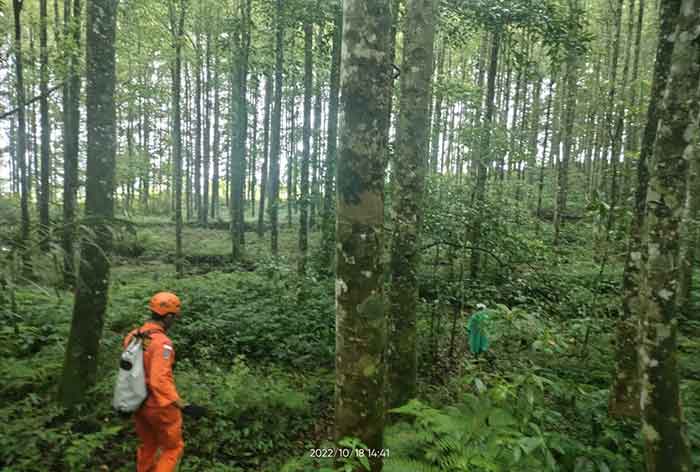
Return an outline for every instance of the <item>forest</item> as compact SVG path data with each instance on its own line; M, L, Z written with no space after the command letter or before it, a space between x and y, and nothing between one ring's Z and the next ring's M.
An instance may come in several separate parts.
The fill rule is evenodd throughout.
M690 472L700 467L700 0L0 0L0 354L0 471L131 471L138 471L289 472L516 472ZM168 331L162 357L182 398L162 408L176 408L185 445L178 464L162 467L167 447L158 445L158 469L144 467L138 417L159 394L149 376L149 396L134 416L114 410L112 403L128 333L150 320ZM158 315L153 302L162 291L177 295L177 310ZM185 413L194 404L202 410L196 418Z

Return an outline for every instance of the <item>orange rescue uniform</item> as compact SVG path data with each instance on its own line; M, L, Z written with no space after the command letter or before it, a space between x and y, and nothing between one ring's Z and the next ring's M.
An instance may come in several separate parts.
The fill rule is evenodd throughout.
M166 335L163 327L154 322L146 322L140 329L131 331L124 340L124 347L128 345L133 335L139 332L148 332L149 335L144 342L144 367L148 392L148 397L134 415L136 431L142 443L137 452L137 472L174 472L185 448L182 436L182 415L175 403L179 398L175 385L172 369L175 358L175 354L172 341Z

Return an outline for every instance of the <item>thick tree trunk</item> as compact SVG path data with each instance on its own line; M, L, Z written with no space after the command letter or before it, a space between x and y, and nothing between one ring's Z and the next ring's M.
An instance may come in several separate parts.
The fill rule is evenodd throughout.
M274 108L271 122L272 132L270 148L270 172L269 179L270 181L268 209L271 229L271 248L272 254L276 257L278 254L278 217L279 195L279 174L280 152L280 137L282 98L283 66L283 51L284 29L282 16L283 12L282 0L276 0L276 16L275 65Z
M309 166L311 141L311 114L312 82L313 71L312 66L313 24L308 21L304 26L304 94L303 117L303 150L300 173L300 203L299 220L300 224L299 233L299 246L298 273L303 276L306 271L307 256L308 248L309 210ZM317 120L316 125L321 125Z
M623 294L622 305L623 316L617 326L616 363L616 373L609 400L609 411L611 415L638 417L640 413L640 378L638 350L642 314L640 297L641 293L642 271L645 261L645 252L643 240L643 231L646 215L646 200L649 177L648 162L652 155L658 125L659 113L658 108L662 100L670 70L671 58L674 44L672 40L681 0L664 0L661 4L660 16L661 20L651 93L637 169L637 184L634 213L630 229L630 234L623 276L622 290Z
M682 0L677 26L672 40L674 44L668 85L659 110L659 122L650 169L649 189L646 200L647 260L643 274L642 302L644 331L640 351L640 358L643 376L641 393L642 433L645 443L647 472L690 472L692 468L687 434L681 406L677 349L677 312L676 299L680 274L680 233L686 189L689 158L698 158L695 152L700 106L698 95L700 83L700 0Z
M388 373L387 378L387 406L391 408L400 406L416 396L417 362L416 339L416 308L418 304L418 281L417 276L420 257L420 238L425 174L428 166L426 159L429 149L429 115L430 89L437 4L436 0L410 0L407 5L407 15L405 25L401 82L401 98L393 167L394 174L393 211L394 216L391 255L391 284L389 292L389 341L387 353Z
M326 169L324 179L324 207L322 230L321 266L331 271L333 264L335 249L335 188L338 126L338 114L340 79L340 70L342 31L342 8L338 7L336 13L334 21L333 40L331 58L329 111L327 137L326 162Z
M345 0L343 4L343 50L341 71L342 115L338 165L336 275L336 350L335 435L338 440L347 436L359 438L369 449L381 450L383 442L384 418L384 361L386 338L386 324L383 289L383 275L384 173L387 151L388 103L393 70L390 65L389 37L391 18L389 0ZM370 459L372 472L382 471L382 457L374 457Z
M83 402L88 389L96 383L99 348L107 302L110 266L108 256L111 246L111 232L109 226L114 214L113 192L114 188L116 141L116 124L114 94L116 81L115 62L115 43L118 0L88 0L87 7L86 64L87 144L86 197L86 222L94 233L94 241L82 244L80 270L71 326L60 385L60 398L65 407L72 407Z

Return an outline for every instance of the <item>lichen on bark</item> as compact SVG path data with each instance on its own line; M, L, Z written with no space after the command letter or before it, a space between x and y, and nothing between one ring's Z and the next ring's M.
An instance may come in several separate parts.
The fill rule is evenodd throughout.
M677 314L676 297L679 277L680 229L687 183L688 157L698 130L700 71L700 0L683 0L675 32L670 76L660 110L660 120L654 149L646 204L647 208L646 237L649 243L641 293L643 307L643 333L640 351L642 378L641 404L647 472L686 472L691 470L688 438L685 429L680 397L678 360L676 350Z
M388 116L386 112L392 71L388 49L391 18L388 0L365 1L346 0L343 5L343 29L341 75L341 127L337 168L336 277L336 439L349 436L358 438L370 449L381 449L383 442L384 414L384 356L386 340L386 323L382 282L382 262L384 211L384 165L387 148ZM372 472L381 470L382 458L371 458Z
M420 253L419 249L425 173L427 168L430 90L435 30L436 2L432 0L408 0L404 39L404 54L401 79L401 100L393 167L393 229L391 255L391 284L389 292L389 330L387 390L388 407L400 406L415 396L417 371L416 340L416 307L418 299L417 269Z

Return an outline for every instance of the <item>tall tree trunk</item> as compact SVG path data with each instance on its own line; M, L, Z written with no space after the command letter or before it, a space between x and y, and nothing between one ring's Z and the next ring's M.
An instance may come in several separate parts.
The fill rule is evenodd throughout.
M295 104L296 94L296 84L292 83L289 88L290 95L288 104L289 120L288 135L289 149L287 161L287 223L291 228L293 212L296 205L295 184L296 181L294 177L296 162L296 143L295 128L296 108Z
M672 40L681 0L662 0L660 14L660 25L652 86L637 168L637 188L635 194L635 205L623 275L622 292L622 308L623 316L618 324L616 334L616 372L609 400L609 413L614 416L628 416L637 417L641 414L639 401L641 384L638 351L637 347L640 343L642 311L641 300L642 271L645 263L645 245L643 241L643 232L646 216L646 202L649 178L648 161L652 155L659 119L659 107L661 103L670 71L671 58L674 44Z
M212 151L213 163L213 169L211 193L211 218L216 218L219 216L220 184L220 149L223 149L219 142L221 138L219 118L220 118L220 92L219 69L219 51L215 42L214 57L214 107L213 111L214 117L214 123Z
M609 149L608 144L615 145L614 141L615 113L615 106L617 98L617 74L620 46L621 26L621 22L624 0L615 0L610 2L613 25L610 66L609 75L609 87L607 101L608 108L605 121L605 125L607 128L604 141L607 145L603 146L605 150ZM614 201L617 197L617 171L619 155L610 154L610 174L608 177L607 168L608 158L604 155L602 166L602 172L601 187L608 195L608 200L611 204L611 210ZM607 183L609 177L610 179L610 188L608 192ZM608 238L609 230L606 235L606 241Z
M48 11L47 0L40 0L40 60L41 64L40 79L40 92L41 136L41 178L39 208L39 212L41 243L41 250L45 252L49 250L49 226L50 176L51 165L50 156L51 130L49 120L48 95L48 82L49 78L48 65Z
M321 267L331 270L333 263L333 256L335 252L335 188L338 126L338 114L340 79L340 70L342 31L342 8L338 7L335 14L331 57L329 111L327 137L326 162L324 180L324 198L322 232Z
M169 0L168 4L172 39L175 52L175 60L171 70L172 74L172 100L173 116L172 121L174 174L175 200L174 204L175 210L175 224L176 248L175 263L178 276L183 276L183 270L182 231L183 227L182 214L182 155L181 110L180 104L181 88L182 46L182 40L184 36L184 24L186 12L186 0L179 0L179 13L175 6L175 0Z
M235 261L243 256L244 234L244 192L247 152L247 118L248 114L247 91L248 58L250 43L250 0L246 0L239 5L240 26L234 36L235 45L232 49L234 55L232 59L233 66L232 75L234 93L232 97L232 109L233 115L231 120L232 126L232 170L231 223L232 257Z
M203 104L204 104L202 137L203 143L203 165L202 198L200 216L200 223L206 225L208 221L209 208L210 166L210 139L211 117L211 100L210 96L211 90L211 33L207 31L205 43L205 60L204 64L205 70L205 77L203 87Z
M575 48L571 47L567 53L567 60L564 80L566 91L564 126L564 147L562 157L558 167L557 178L557 194L554 215L554 235L553 244L555 247L559 245L562 220L562 215L566 210L568 187L568 169L573 147L574 138L573 133L574 118L576 113L576 101L577 89L576 85L578 64L578 55ZM569 0L569 16L571 24L575 24L576 20L581 13L578 9L577 0Z
M677 26L672 39L674 43L668 85L659 110L659 122L650 169L649 189L646 200L647 259L643 274L642 300L644 329L640 351L643 378L641 391L642 433L645 443L647 472L690 472L692 467L688 439L681 406L677 351L677 308L676 301L680 271L680 233L686 189L689 158L698 159L695 140L699 131L700 107L698 92L700 85L700 0L682 0Z
M194 172L194 210L199 223L203 222L202 193L202 177L201 173L202 169L202 75L203 63L201 50L202 44L200 33L196 33L195 52L195 67L191 68L195 79L194 108Z
M612 231L615 219L615 214L620 187L618 172L622 143L625 119L625 110L626 110L624 98L628 80L634 22L634 0L630 0L629 17L626 45L626 50L620 87L620 97L617 102L618 107L611 150L611 161L612 177L610 199L610 207L608 213L608 220L606 226L606 237L609 238ZM622 10L624 0L620 0L619 10Z
M321 142L321 137L323 128L322 123L323 84L320 78L320 73L317 73L316 94L313 113L314 115L314 134L312 171L310 204L309 227L315 230L317 215L320 205L320 192L319 171L321 160L321 153L322 149ZM317 48L322 47L322 28L319 28Z
M270 149L270 172L269 179L270 181L268 209L271 229L271 248L272 254L276 257L278 253L278 217L279 195L279 174L280 152L280 138L282 95L283 65L283 51L284 29L282 16L283 12L282 0L276 0L276 14L275 18L276 26L275 53L275 74L274 97L274 107L271 124L272 130Z
M185 72L184 70L185 84L184 117L185 122L184 126L185 132L184 140L185 156L186 161L185 166L185 188L186 220L190 221L192 217L193 207L193 182L192 175L193 171L192 136L191 101L191 89L190 70L189 65L185 61Z
M389 35L392 20L389 0L345 0L343 4L343 50L341 71L342 117L338 165L336 273L336 342L335 435L337 440L346 437L356 437L371 449L380 450L383 444L386 323L383 289L383 279L384 173L387 151L388 103L393 70L390 66ZM371 457L371 471L378 472L382 470L382 457Z
M487 173L487 165L490 158L490 148L491 130L495 107L494 99L495 95L495 82L498 65L498 58L501 39L501 31L494 31L492 39L488 72L486 102L486 113L481 128L481 140L479 152L477 178L474 196L474 200L479 207L478 214L475 219L472 230L471 239L472 248L470 260L470 272L472 279L477 277L480 265L479 245L481 238L481 227L483 214L481 208L485 201L485 197Z
M629 90L629 107L631 119L627 120L628 123L625 144L624 175L623 190L621 194L623 201L628 201L631 192L632 164L633 160L630 156L636 156L639 150L639 139L640 117L637 104L637 94L639 87L639 64L641 52L641 35L644 23L644 14L645 0L639 0L639 6L635 34L634 55L632 69L632 75ZM630 0L631 6L635 0Z
M539 232L540 222L542 214L542 203L544 183L544 172L546 164L547 147L551 126L551 119L552 105L554 93L554 85L557 78L555 74L550 80L547 97L547 108L545 120L545 132L542 150L542 156L539 169L539 176L536 214L538 219L537 222L537 228Z
M429 167L432 173L436 174L438 170L438 156L440 145L440 133L442 106L444 97L442 84L445 58L446 54L446 44L444 40L441 43L437 61L437 72L434 80L435 96L433 111L433 119L430 146L431 144Z
M248 199L250 203L251 217L255 218L256 214L257 168L258 146L258 136L257 132L258 122L259 92L259 75L255 74L252 78L251 94L252 104L252 124L250 132L250 150L248 170Z
M565 84L561 72L558 71L556 80L554 82L556 86L554 94L554 105L551 129L552 127L552 136L551 147L549 155L548 167L554 171L560 159L562 131L561 121L565 94Z
M113 191L114 187L116 143L116 124L114 95L116 79L115 62L115 43L118 0L89 0L87 4L86 66L87 142L86 199L85 221L94 233L94 241L81 245L80 270L71 326L60 385L60 399L67 408L83 402L88 389L96 383L99 348L107 302L110 270L108 255L111 247L111 232L109 226L114 215Z
M304 94L303 117L303 151L301 165L300 197L299 228L299 246L298 273L303 276L306 271L307 256L308 248L309 210L309 166L311 141L311 114L312 82L313 71L312 64L313 30L313 23L307 22L304 26ZM321 125L317 120L316 125Z
M22 243L22 268L24 276L31 276L31 259L29 250L30 238L29 201L29 181L27 173L26 156L26 137L25 98L23 74L21 12L23 5L23 0L13 0L15 51L15 91L18 108L17 117L17 136L16 159L19 170L20 194L21 220L19 239Z
M401 82L401 97L394 163L393 230L391 254L391 284L389 292L389 341L387 353L388 374L387 378L388 386L387 406L391 408L400 406L416 396L417 362L416 339L416 308L418 304L418 281L417 276L420 257L420 239L425 173L428 166L427 158L429 147L429 109L435 28L436 0L409 0L405 25Z
M541 118L540 114L542 82L542 77L538 76L534 85L532 113L530 115L530 133L528 151L527 173L528 187L530 190L534 184L538 147L539 142L538 139L540 128L540 122ZM532 203L528 196L528 204Z
M260 196L258 214L257 232L259 237L262 237L264 233L264 220L266 197L268 189L268 164L270 152L269 138L270 136L270 118L273 89L273 78L271 70L269 68L265 74L264 110L263 137L263 161L261 169L261 175Z

